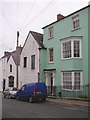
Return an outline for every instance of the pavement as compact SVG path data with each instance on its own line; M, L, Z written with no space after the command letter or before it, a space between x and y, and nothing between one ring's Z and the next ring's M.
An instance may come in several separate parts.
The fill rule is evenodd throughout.
M82 100L78 99L74 100L72 99L58 98L48 97L47 96L46 101L49 102L60 104L64 104L65 106L65 104L69 105L73 105L84 106L89 107L90 105L90 100L88 101L89 100L80 99ZM0 94L2 94L1 91Z
M77 100L70 99L66 99L62 98L64 99L60 98L47 98L47 100L46 98L47 102L51 102L59 104L64 104L65 106L65 104L69 105L73 105L84 106L89 107L90 105L90 101L86 100L81 100L75 99Z

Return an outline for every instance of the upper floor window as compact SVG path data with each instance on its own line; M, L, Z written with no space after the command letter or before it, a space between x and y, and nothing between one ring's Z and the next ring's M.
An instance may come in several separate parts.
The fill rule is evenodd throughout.
M62 58L77 58L81 57L81 40L65 40L67 41L62 41L62 43L61 46L62 44L61 50L62 48L61 52L62 50L61 56L62 54Z
M74 57L80 57L80 41L74 41L73 45L74 43Z
M35 55L31 55L31 69L35 69Z
M76 16L72 18L72 22L73 30L74 30L80 27L80 24L79 15Z
M53 34L54 36L53 31L53 27L50 27L48 31L48 38L53 38Z
M63 58L70 58L71 56L71 41L66 41L68 42L63 42L62 45L62 50Z
M80 71L75 71L73 72L62 72L62 79L61 77L62 81L62 89L65 90L81 90L82 88L82 76Z
M24 68L27 67L27 57L24 57L23 61L24 59Z
M12 65L10 63L10 72L12 72Z
M81 26L80 25L79 15L78 15L72 18L72 24L73 30L77 29Z
M50 63L53 62L53 48L49 48L49 61Z

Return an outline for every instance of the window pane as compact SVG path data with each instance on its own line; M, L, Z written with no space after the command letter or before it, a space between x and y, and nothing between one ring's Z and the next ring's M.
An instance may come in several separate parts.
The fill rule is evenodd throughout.
M81 78L80 80L81 75L80 77L80 72L75 72L74 75L74 90L80 90L81 86L80 87Z
M48 35L49 33L49 38L52 38L53 36L53 27L51 27L49 28L49 32Z
M70 72L63 72L62 75L63 86L63 90L64 89L72 90L72 73Z
M74 41L74 57L80 57L80 41Z
M79 16L77 16L73 18L73 29L75 29L80 27L80 23Z
M9 87L14 87L14 80L10 79L9 82Z
M35 69L35 55L31 55L31 69Z
M70 58L71 56L71 41L67 41L69 42L64 42L62 45L62 50L63 58Z
M12 72L12 65L10 65L10 72Z
M53 62L53 48L50 48L49 51L49 62Z
M24 67L27 67L27 57L24 57Z

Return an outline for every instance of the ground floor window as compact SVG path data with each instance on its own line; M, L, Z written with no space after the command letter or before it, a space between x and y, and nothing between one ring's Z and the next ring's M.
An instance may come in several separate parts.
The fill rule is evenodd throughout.
M14 77L13 76L9 76L9 87L14 87Z
M82 88L82 72L80 71L75 71L73 72L62 72L62 79L61 77L62 81L62 89L65 90L81 90Z

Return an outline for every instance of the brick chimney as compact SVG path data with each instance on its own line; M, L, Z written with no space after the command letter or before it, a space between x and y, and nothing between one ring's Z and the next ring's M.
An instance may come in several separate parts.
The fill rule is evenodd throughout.
M58 14L57 17L57 21L58 21L64 18L64 16L60 14Z
M6 56L10 55L10 52L6 51L4 52L4 56Z

